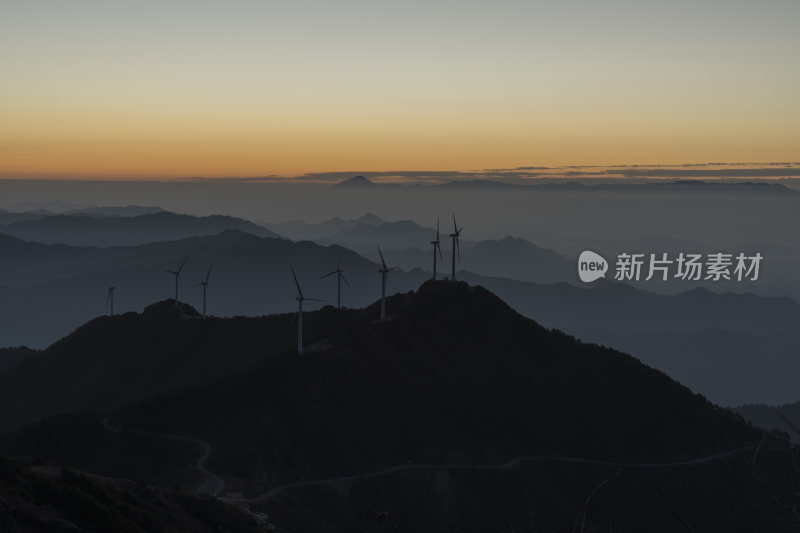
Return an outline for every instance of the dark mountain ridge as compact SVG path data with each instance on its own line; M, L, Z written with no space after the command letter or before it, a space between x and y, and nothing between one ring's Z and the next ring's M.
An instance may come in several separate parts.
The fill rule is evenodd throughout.
M757 462L752 453L764 435L730 411L716 407L673 380L622 353L580 341L521 316L487 290L460 282L426 282L415 292L395 295L388 300L389 320L378 322L378 305L342 313L329 307L306 315L309 331L306 354L278 348L275 352L225 376L163 392L149 398L82 419L52 418L5 436L1 448L7 453L36 455L107 476L119 476L138 464L153 465L155 443L175 435L205 443L212 451L206 466L225 482L225 491L264 496L250 505L267 511L274 522L295 531L325 531L333 527L355 531L379 531L375 510L391 509L391 518L407 525L404 530L483 531L502 516L517 529L545 520L552 531L568 530L588 493L603 479L618 478L594 501L588 526L608 532L607 513L613 513L617 527L668 532L679 527L652 486L664 487L692 522L706 528L722 524L725 531L766 531L790 514L767 496L788 497L797 485L788 468L777 469L768 484L760 477L762 468L771 468L783 437L772 435ZM64 359L97 341L108 324L101 321L64 344ZM174 310L179 328L202 322L188 309ZM143 342L136 351L147 351L161 343L171 346L174 333ZM523 509L538 502L546 509L534 519ZM217 328L228 342L247 335ZM553 458L530 462L520 459L531 456ZM616 464L645 465L621 470ZM226 358L239 348L223 348ZM669 462L675 467L647 468ZM399 467L378 476L369 473Z
M738 417L715 407L661 373L620 352L582 343L561 333L547 330L520 315L488 291L462 283L428 282L416 293L397 295L388 300L392 320L376 323L377 305L369 306L317 344L309 335L309 345L318 348L301 357L288 350L263 359L244 373L232 375L207 386L199 385L125 408L112 416L116 423L158 433L186 433L208 440L216 450L211 463L232 477L247 479L255 462L267 461L278 482L314 475L318 477L407 462L499 461L535 453L569 453L586 457L672 459L713 452L741 445L759 436ZM301 436L305 434L326 435L325 454ZM320 313L339 314L332 309L309 313L309 320L318 322ZM246 430L249 452L240 449ZM86 342L75 335L68 341L80 345ZM154 349L143 342L138 350Z
M202 383L215 377L245 368L259 359L292 346L296 338L290 329L291 315L274 315L263 317L221 319L212 317L203 319L197 311L185 304L176 305L173 299L148 306L143 312L94 319L43 351L28 353L0 374L0 429L5 430L55 414L93 411L113 408L177 386ZM327 311L319 314L320 320L309 319L306 328L311 335L319 325L323 332L335 327L347 316L346 310L335 314Z
M216 234L226 229L236 229L264 237L276 238L280 236L265 228L243 219L222 215L213 215L201 217L163 211L132 216L99 216L91 214L62 214L11 223L0 227L0 232L9 235L23 239L48 244L69 244L81 246L113 246L143 244L151 242L173 240L202 235Z

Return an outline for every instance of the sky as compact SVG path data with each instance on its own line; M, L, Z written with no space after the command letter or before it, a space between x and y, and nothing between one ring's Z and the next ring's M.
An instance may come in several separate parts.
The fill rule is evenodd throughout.
M703 162L797 161L800 154L800 4L797 0L615 1L592 0L534 1L290 1L72 1L3 0L0 13L0 178L143 178L293 176L316 172L419 170L462 170L527 166L699 163Z

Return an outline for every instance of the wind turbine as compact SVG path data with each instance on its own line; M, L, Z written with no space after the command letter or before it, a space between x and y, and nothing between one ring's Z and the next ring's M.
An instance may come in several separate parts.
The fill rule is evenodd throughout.
M204 280L197 284L196 286L202 286L203 292L203 312L202 314L203 318L206 318L206 295L207 289L209 285L209 279L211 271L213 264L211 264L208 270L207 275Z
M391 267L392 268L387 267L386 263L379 246L378 249L381 260L382 268L380 268L378 272L380 273L382 278L381 295L381 320L386 320L386 308L385 304L386 294L387 277L389 272L400 268L399 266Z
M437 250L439 255L439 258L443 260L440 245L439 219L437 216L437 224L436 239L429 243L434 246L433 255L433 280L437 280Z
M179 302L178 298L179 278L181 272L188 258L187 256L182 262L179 267L176 271L166 270L164 271L171 274L175 275L175 301L176 307Z
M460 249L459 240L460 234L464 227L459 228L456 222L455 215L453 215L454 227L454 232L448 236L452 238L452 275L451 279L454 280L456 279L456 253L458 253L458 259L460 263Z
M110 308L110 316L114 317L114 297L115 287L109 285L107 295L106 308Z
M349 288L351 286L344 276L343 271L341 268L339 263L337 261L337 266L335 270L321 277L320 279L323 279L335 274L337 275L337 308L341 308L341 282L343 279Z
M324 302L325 300L310 298L305 298L303 294L293 266L290 268L297 288L298 294L297 298L298 304L297 318L298 322L298 343L297 350L299 354L303 354L303 335L302 331L303 317L303 301L311 301Z

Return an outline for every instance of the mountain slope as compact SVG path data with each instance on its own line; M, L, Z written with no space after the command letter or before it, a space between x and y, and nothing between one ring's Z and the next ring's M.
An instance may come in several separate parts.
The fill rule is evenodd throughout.
M294 311L296 292L291 280L290 266L294 265L304 289L309 296L336 301L336 280L318 278L340 263L352 285L343 288L342 303L348 306L365 305L379 296L380 284L375 263L339 246L323 247L310 242L295 243L284 239L262 238L234 230L229 230L216 235L117 249L106 249L95 264L85 269L79 266L65 267L65 275L73 269L80 274L29 287L0 287L0 346L21 345L42 348L62 337L81 324L108 310L105 306L107 286L115 285L115 309L117 313L140 310L154 302L174 295L174 278L164 270L174 270L184 258L189 257L180 278L180 299L202 308L202 292L196 284L206 277L209 266L214 264L207 296L208 312L219 317ZM410 274L396 271L390 278L390 289L416 287L426 277L424 273Z
M392 318L388 323L374 322L376 306L369 308L352 325L326 339L319 350L300 357L288 351L263 360L258 366L206 386L193 387L124 409L113 416L114 423L158 433L185 433L207 440L215 450L210 465L253 490L260 485L255 473L265 467L271 474L273 483L344 474L411 462L492 462L541 452L613 459L674 459L733 448L760 436L736 417L707 403L664 375L619 352L581 343L567 336L546 330L516 313L484 289L443 282L424 284L419 293L395 296L389 302ZM324 435L325 447L320 449L317 439Z
M769 497L788 498L799 486L780 451L781 438L772 436L759 458L752 455L763 434L729 411L718 408L662 374L617 351L583 343L524 318L483 288L442 281L425 283L417 292L393 296L388 302L389 321L379 322L377 305L343 315L330 307L307 315L309 324L330 324L332 317L342 319L336 328L311 334L305 355L280 350L246 369L203 384L181 387L78 423L54 418L22 429L3 440L5 452L34 454L109 476L119 476L127 464L153 464L156 440L183 438L205 443L211 451L207 467L226 484L223 493L243 491L254 508L265 509L278 525L292 531L380 531L379 514L385 525L404 524L403 530L450 531L485 531L500 520L519 531L527 523L557 531L569 530L588 494L604 479L614 480L593 501L587 526L606 532L609 513L622 530L633 530L674 531L681 527L658 494L663 489L682 515L706 529L717 523L726 531L768 531L792 515ZM528 512L532 505L543 506L535 521ZM761 478L764 470L773 472L768 483ZM129 441L142 440L140 453Z
M128 481L105 479L50 465L35 464L0 457L0 530L9 532L110 531L131 533L196 531L201 532L231 531L244 532L260 531L255 519L211 498L158 490Z
M763 403L777 405L794 401L800 396L796 377L800 372L800 339L786 334L757 335L715 328L689 333L660 333L621 335L614 335L602 332L587 332L582 336L585 340L609 346L634 355L644 363L660 370L718 404L725 406L737 406L746 403Z
M465 247L463 251L464 256L469 265L470 271L493 276L543 283L575 280L575 263L550 249L540 247L523 239L509 236L499 240L491 240L479 241L469 248Z
M150 306L141 314L132 313L95 319L44 351L27 355L0 375L0 431L56 414L110 409L176 386L201 383L220 375L244 368L263 357L294 345L295 337L290 327L291 316L275 315L260 318L204 319L191 307L184 305L176 308L173 301L164 301ZM342 322L348 312L324 312L325 326L319 326L324 332ZM309 336L317 330L317 321L309 320L306 326Z

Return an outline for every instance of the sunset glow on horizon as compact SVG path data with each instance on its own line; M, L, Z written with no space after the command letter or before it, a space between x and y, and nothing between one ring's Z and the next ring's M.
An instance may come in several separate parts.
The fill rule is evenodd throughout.
M795 1L739 2L536 2L245 2L57 2L12 0L0 5L0 178L72 177L107 178L282 176L353 170L459 170L540 165L680 164L713 161L797 161L800 157L800 38L796 29L800 7Z

